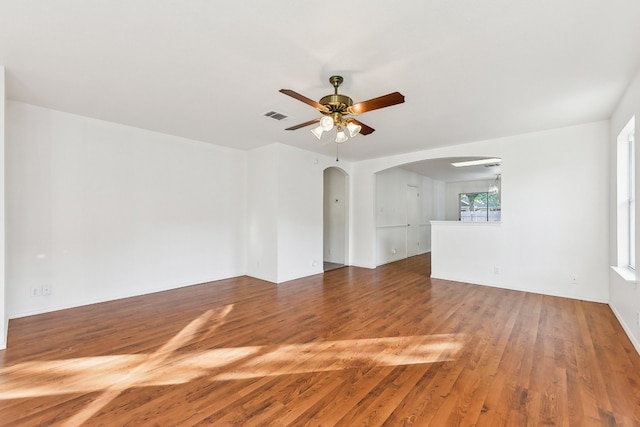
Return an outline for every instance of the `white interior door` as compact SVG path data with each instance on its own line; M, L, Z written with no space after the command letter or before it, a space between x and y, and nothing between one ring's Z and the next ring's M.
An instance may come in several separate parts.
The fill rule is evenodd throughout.
M419 228L419 217L420 195L418 187L408 185L407 190L407 236L406 240L407 244L407 256L410 257L420 253Z

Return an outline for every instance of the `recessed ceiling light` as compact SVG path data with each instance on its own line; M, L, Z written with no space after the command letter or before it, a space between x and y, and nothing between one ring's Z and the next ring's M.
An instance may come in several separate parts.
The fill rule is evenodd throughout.
M483 165L495 163L499 163L503 160L500 158L487 158L483 159L473 160L467 161L455 162L451 163L452 166L457 167L465 167L470 166Z

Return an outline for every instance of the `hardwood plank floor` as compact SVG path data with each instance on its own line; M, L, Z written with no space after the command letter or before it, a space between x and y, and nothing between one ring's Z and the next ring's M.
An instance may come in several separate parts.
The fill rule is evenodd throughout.
M8 349L0 353L0 424L15 426L61 425L120 426L160 425L369 426L524 426L551 425L590 426L640 426L640 358L607 305L459 283L429 279L430 259L425 254L371 270L349 267L278 285L243 277L19 319L10 320Z

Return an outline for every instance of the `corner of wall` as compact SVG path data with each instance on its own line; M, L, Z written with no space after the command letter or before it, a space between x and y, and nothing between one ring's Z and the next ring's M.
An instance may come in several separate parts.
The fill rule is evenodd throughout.
M609 214L609 264L614 266L617 262L617 145L618 134L622 131L625 125L633 116L640 117L640 69L635 75L620 100L609 121L609 148L610 152L609 167L609 190L610 194L609 201L610 205ZM637 284L631 284L622 279L617 273L611 273L609 283L609 305L636 349L640 354L640 325L638 321L638 313L640 313L640 291ZM637 226L640 222L640 217L636 217L636 242L640 242L640 230ZM636 173L636 189L640 181L640 174ZM636 149L636 165L640 158L640 152ZM640 254L636 253L636 263L640 261ZM636 125L636 145L638 141L638 129Z
M4 162L5 140L5 81L5 68L0 65L0 166L2 170L0 174L0 233L2 244L0 248L0 318L3 322L0 331L0 349L6 349L8 328L8 320L6 306L6 290L5 267L5 216L4 212L5 196L4 183L5 169Z

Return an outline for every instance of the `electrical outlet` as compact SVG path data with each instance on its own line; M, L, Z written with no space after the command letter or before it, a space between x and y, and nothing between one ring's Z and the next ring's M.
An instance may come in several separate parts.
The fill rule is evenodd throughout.
M42 286L42 295L50 295L52 294L52 290L51 286L47 285L43 285L45 286Z
M30 296L33 297L40 296L41 292L41 289L38 287L34 287L30 288Z
M494 274L497 275L500 273L499 267L495 266L494 267Z

